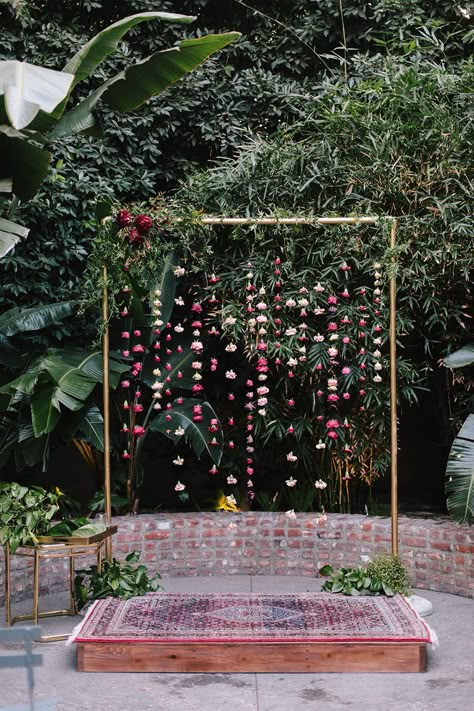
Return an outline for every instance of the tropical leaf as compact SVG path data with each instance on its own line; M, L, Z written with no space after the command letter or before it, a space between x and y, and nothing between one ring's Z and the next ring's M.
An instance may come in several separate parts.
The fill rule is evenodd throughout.
M8 367L13 368L17 367L20 361L20 353L14 346L11 342L10 339L0 332L0 364Z
M451 368L455 368L464 367L470 365L474 363L474 344L471 343L452 353L448 356L443 359L443 364Z
M179 426L184 430L184 435L193 448L199 459L205 450L216 465L219 465L222 456L223 438L221 430L211 434L208 430L212 419L218 420L216 413L208 402L196 399L187 399L182 405L174 401L171 409L165 413L172 416L171 421L166 420L164 412L149 422L149 429L162 434L177 443L182 436L174 434ZM202 409L203 421L198 423L193 421L193 405L200 405ZM211 445L210 442L215 437L217 445Z
M449 456L446 471L446 479L445 490L447 497L447 507L450 514L457 522L471 525L474 521L474 414L470 414L466 420L461 430L453 443Z
M13 183L11 178L3 178L1 179L0 180L0 193L11 193L13 188Z
M6 113L13 127L19 130L24 128L32 122L40 110L50 114L68 95L74 79L73 74L59 71L14 60L0 61L0 96L4 95L4 105Z
M0 178L7 178L12 180L12 192L22 200L29 200L36 194L47 174L51 157L51 153L30 143L18 135L15 130L7 126L0 126L0 154L2 158L0 169Z
M81 433L83 439L96 449L100 451L104 450L103 418L99 408L95 405L91 405L82 415L82 416L78 429Z
M37 331L57 323L74 313L74 308L77 302L73 301L67 301L33 307L26 309L13 308L3 313L0 317L0 332L7 336L14 336L22 332ZM0 228L2 221L0 218Z
M157 53L125 70L107 81L85 99L65 114L50 133L49 138L54 140L90 129L95 124L92 112L99 100L103 100L116 110L124 112L137 108L151 97L159 94L204 61L211 55L239 37L239 33L227 33L219 35L210 35L191 40L184 40L177 46Z
M30 404L32 421L35 437L39 437L44 434L51 432L58 422L60 415L60 410L59 403L55 396L56 392L56 385L53 383L43 383L42 386L32 399Z
M143 367L141 375L143 382L150 386L156 382L164 383L168 377L170 379L168 383L170 387L178 387L185 390L190 390L195 383L192 378L193 372L191 366L195 356L190 347L191 338L188 334L185 338L181 339L182 353L175 351L165 358L163 358L159 368L161 374L158 376L153 375L153 370L155 370L157 365L154 359L154 352L149 350L143 362Z
M173 22L188 23L194 21L196 17L164 12L146 12L126 17L111 25L96 35L73 56L64 67L63 72L68 72L74 75L74 86L85 77L90 76L99 64L108 56L117 50L120 40L130 29L140 23L157 19Z
M174 298L175 300L177 279L174 273L177 263L177 255L172 252L166 256L161 273L151 287L149 299L151 303L158 298L161 302L160 310L161 312L161 319L165 324L169 321L175 305ZM155 295L156 291L160 291L160 297Z
M106 524L99 522L91 522L74 530L73 533L74 536L87 538L104 532L107 528Z
M24 227L4 218L0 218L0 258L3 258L22 238L26 238L29 232L29 229Z

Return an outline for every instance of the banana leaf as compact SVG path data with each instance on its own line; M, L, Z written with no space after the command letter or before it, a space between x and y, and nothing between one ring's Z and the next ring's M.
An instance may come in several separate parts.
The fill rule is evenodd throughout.
M37 331L59 322L74 313L74 309L77 302L73 301L66 301L24 309L12 308L0 315L0 332L6 336L14 336L22 332ZM0 220L0 228L2 221Z
M95 124L92 112L99 100L103 100L117 111L125 112L138 108L150 98L159 94L203 62L211 55L237 39L240 33L226 33L218 35L210 35L183 41L176 47L161 51L138 63L129 67L122 72L108 80L85 99L65 114L50 133L49 138L54 140L90 129Z
M12 192L22 200L29 200L34 196L46 177L51 159L51 153L28 142L23 135L8 126L0 126L0 153L1 157L0 172L0 178L11 178L12 184Z
M179 426L184 430L185 436L199 459L206 450L214 464L219 465L222 456L223 446L223 438L221 429L216 433L209 433L208 429L211 419L218 419L216 413L208 402L196 399L187 399L182 405L174 401L171 409L150 421L149 430L161 433L176 443L180 440L181 436L174 434ZM193 421L193 406L199 404L202 408L203 421L197 423ZM211 445L210 442L215 437L217 445ZM172 417L171 421L166 420L165 414Z
M452 353L448 356L443 359L443 364L449 367L454 368L464 367L470 365L474 363L474 344L469 344Z
M459 523L466 523L470 525L474 522L474 414L470 414L466 420L461 430L454 441L449 456L446 471L446 479L445 490L447 498L447 508L453 519Z
M12 250L21 239L27 237L29 229L24 227L4 218L0 218L0 259L4 257L8 252Z

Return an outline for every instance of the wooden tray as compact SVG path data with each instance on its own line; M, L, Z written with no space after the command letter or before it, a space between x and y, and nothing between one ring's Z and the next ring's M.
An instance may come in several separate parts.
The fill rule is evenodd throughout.
M116 525L108 526L106 530L102 532L89 537L71 536L65 536L61 535L53 536L37 536L37 543L41 545L52 545L56 544L69 545L83 545L85 546L97 543L115 534L118 530Z

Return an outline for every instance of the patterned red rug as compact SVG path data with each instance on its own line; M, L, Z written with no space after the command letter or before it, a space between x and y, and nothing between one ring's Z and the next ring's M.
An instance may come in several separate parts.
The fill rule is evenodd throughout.
M270 642L434 642L431 630L416 613L402 596L389 597L348 597L326 593L282 594L208 594L153 593L125 601L109 598L95 602L74 635L73 642Z

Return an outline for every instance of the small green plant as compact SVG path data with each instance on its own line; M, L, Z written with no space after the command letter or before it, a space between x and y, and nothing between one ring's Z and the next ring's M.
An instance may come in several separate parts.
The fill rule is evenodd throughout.
M412 582L399 556L383 553L375 556L367 565L367 576L381 580L383 584L395 592L404 595L409 595L411 591Z
M411 581L399 557L386 554L379 554L365 567L359 566L355 568L342 568L335 570L329 565L325 565L319 571L319 575L330 578L321 586L323 591L354 596L361 595L383 595L392 596L398 593L405 595L410 594Z
M4 546L9 545L11 553L15 553L16 549L21 546L33 543L37 540L37 536L46 533L50 527L51 520L59 509L59 500L62 494L58 488L53 492L48 492L41 487L26 487L14 482L0 482L0 545Z
M114 558L110 561L104 561L100 570L94 565L87 569L76 571L74 583L74 597L78 611L82 609L87 603L97 599L102 599L108 597L116 597L124 599L143 595L149 592L154 592L160 589L159 581L161 577L158 572L154 577L149 577L147 567L143 565L133 565L139 561L139 553L135 551L126 556L125 562L119 562Z

